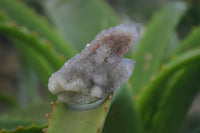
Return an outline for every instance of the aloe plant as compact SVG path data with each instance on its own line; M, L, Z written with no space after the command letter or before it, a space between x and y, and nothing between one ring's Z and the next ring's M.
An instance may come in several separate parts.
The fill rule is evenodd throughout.
M38 133L42 132L51 133L120 133L176 133L180 132L192 104L200 89L199 84L200 51L199 46L200 26L197 26L184 38L178 38L177 34L176 28L187 11L188 7L187 3L181 2L173 2L167 4L155 13L147 25L145 33L140 38L136 46L125 56L136 61L135 68L133 74L128 81L117 90L107 95L102 103L92 108L87 108L88 104L84 110L76 109L58 100L56 96L50 93L47 86L50 76L64 65L65 62L74 56L79 52L101 31L122 23L122 21L112 9L105 1L95 0L85 0L84 2L80 0L60 0L38 1L47 16L42 16L22 1L4 0L0 0L0 34L7 37L15 46L19 51L21 63L21 72L23 77L22 84L23 89L18 94L28 98L30 102L25 108L20 105L19 101L11 96L0 91L0 101L9 107L8 111L0 113L0 133ZM36 82L30 73L35 74L44 88L44 92L47 97L39 93ZM174 36L179 39L173 40Z

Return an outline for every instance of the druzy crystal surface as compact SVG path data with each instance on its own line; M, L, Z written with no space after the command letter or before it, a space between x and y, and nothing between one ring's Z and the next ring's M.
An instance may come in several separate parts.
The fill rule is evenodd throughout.
M111 93L119 88L131 75L134 69L135 61L128 59L122 58L127 52L136 42L138 38L139 32L139 28L138 24L122 24L103 31L97 35L93 41L86 45L85 49L74 57L66 62L64 66L59 70L52 75L49 79L48 87L50 91L54 94L58 95L58 100L65 103L70 104L75 104L80 105L85 104L92 103L96 101L107 97Z

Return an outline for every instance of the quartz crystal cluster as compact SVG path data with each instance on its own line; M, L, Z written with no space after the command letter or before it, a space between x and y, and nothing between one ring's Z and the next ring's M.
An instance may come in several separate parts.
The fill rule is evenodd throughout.
M135 65L135 61L128 59L122 58L132 46L136 43L139 33L139 24L122 24L103 31L96 36L94 40L87 44L84 50L68 61L65 64L62 68L53 74L49 79L48 87L50 91L54 94L58 95L58 100L65 103L75 105L80 105L92 103L107 97L111 93L119 88L129 78L133 71Z

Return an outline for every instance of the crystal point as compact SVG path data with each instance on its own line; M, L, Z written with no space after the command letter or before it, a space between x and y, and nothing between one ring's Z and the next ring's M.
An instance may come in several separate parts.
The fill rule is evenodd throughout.
M51 92L58 95L58 100L65 103L70 104L74 104L79 105L91 103L99 100L104 99L111 93L119 88L131 75L134 69L135 61L123 58L123 57L127 52L136 42L138 38L139 34L139 24L122 24L103 31L96 36L94 40L90 42L84 50L68 61L65 64L62 68L53 74L49 79L48 87Z

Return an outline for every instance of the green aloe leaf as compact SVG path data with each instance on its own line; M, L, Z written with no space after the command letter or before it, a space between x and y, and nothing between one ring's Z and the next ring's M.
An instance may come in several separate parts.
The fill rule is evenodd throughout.
M15 39L12 39L16 45L19 51L21 56L24 56L21 58L23 58L27 61L28 65L30 65L31 68L28 70L33 70L33 73L36 74L39 79L44 87L46 88L47 86L48 80L51 75L55 70L53 69L49 63L44 57L34 50L28 46L23 42L19 40ZM42 97L40 97L38 91L36 87L38 87L35 85L30 86L32 87L23 88L25 89L23 90L28 93L27 98L36 103L39 102L39 99L36 98L41 98L42 100ZM52 94L46 89L45 90L49 97L49 100L55 100L55 96ZM34 82L33 80L28 83L30 84L34 84ZM26 76L22 78L26 78L26 81L28 77ZM24 95L24 93L23 91L23 94L18 94L20 95ZM24 72L27 70L21 70ZM24 84L28 84L27 82ZM24 98L26 96L23 96L23 97Z
M2 103L11 107L18 107L19 106L15 99L10 96L11 95L6 94L1 91L0 92L0 100L1 102L0 103Z
M148 127L150 124L152 119L158 108L159 103L161 98L162 98L165 91L164 85L176 71L191 65L192 63L199 62L200 58L200 51L198 48L197 50L193 50L182 55L181 55L173 60L167 64L165 68L160 72L146 89L142 95L141 96L138 102L138 108L142 122L145 126L146 127Z
M20 125L24 127L27 127L33 124L35 122L26 120L18 118L17 118L6 116L1 116L0 119L0 130L4 129L8 130L12 130L15 129Z
M95 36L98 33L103 29L109 28L110 27L119 24L119 21L116 15L112 10L110 6L104 1L100 0L83 0L85 1L79 0L47 0L49 1L44 1L43 4L46 10L47 14L65 38L74 44L76 48L80 51L84 48L86 44L90 42Z
M198 75L199 71L199 64L193 64L193 65L186 69L177 76L179 77L175 76L176 80L166 93L163 98L160 102L158 110L157 110L151 123L152 123L152 127L151 132L168 132L173 133L177 132L180 127L191 104L191 103L198 92L200 88L198 84L199 79ZM198 47L200 45L199 40L200 31L200 27L196 27L184 40L183 39L174 53L179 55L180 54L190 50L190 49L194 49ZM159 126L155 126L158 124L159 122ZM172 126L167 126L167 125L171 125Z
M44 86L47 84L49 76L56 70L64 63L64 60L63 60L58 57L59 55L48 42L44 40L39 38L34 32L31 33L28 29L18 26L14 23L10 22L10 21L6 16L2 16L2 12L1 14L0 12L0 16L5 19L0 23L0 33L8 36L18 48L20 52L20 55L26 60L27 60L38 75Z
M60 37L50 24L32 10L27 6L23 3L19 1L7 0L0 0L0 10L2 10L4 12L5 16L9 17L12 21L20 25L21 26L27 27L28 29L32 31L36 31L40 37L47 39L49 41L50 41L57 51L61 53L68 59L75 55L76 52L75 51L71 44L67 43L64 39Z
M118 90L114 93L113 102L107 117L105 123L103 130L103 133L132 133L130 132L138 133L142 133L143 128L142 127L140 124L140 121L138 117L138 113L135 108L132 96L132 90L128 84L129 83L126 83Z
M39 126L47 125L48 123L48 121L46 117L46 114L51 112L52 108L51 110L51 105L49 103L45 102L41 102L41 103L29 105L28 107L19 109L12 110L11 112L8 112L2 115L7 116L20 119L28 121L33 121Z
M42 133L42 129L46 127L48 126L46 125L42 125L38 123L33 121L34 120L28 120L14 117L6 116L1 116L0 119L0 133Z
M191 49L195 48L200 46L200 36L199 38L200 34L200 26L196 27L194 27L194 28L188 36L183 40L181 42L179 45L179 46L174 53L177 54L179 54L190 50Z
M20 70L19 77L18 81L19 87L20 88L18 93L19 95L19 97L18 97L20 105L27 106L25 105L41 102L41 99L38 85L39 79L38 81L38 76L36 74L32 65L34 65L29 61L34 59L30 58L30 57L29 52L32 50L24 51L24 47L23 46L23 50L20 51ZM29 56L27 56L28 54ZM48 68L47 69L48 71Z
M156 112L152 121L151 128L149 132L152 133L177 133L182 125L186 115L194 99L200 90L199 82L200 80L199 74L200 72L199 66L200 68L200 64L199 63L197 64L193 64L189 67L184 70L180 75L179 73L177 80L167 92L164 97L160 102L160 105Z
M16 24L8 23L0 23L0 33L6 35L10 37L13 37L18 39L24 42L31 47L36 51L44 56L55 69L55 70L59 68L63 65L63 61L59 58L59 56L54 50L51 46L49 46L48 42L45 42L43 41L33 34L31 34L28 30L24 31L23 28L21 28L15 25Z
M166 49L163 60L164 63L168 61L173 53L175 52L173 51L177 51L176 50L179 46L180 40L177 33L175 32L171 37L170 41L167 48Z
M162 9L158 12L157 12L150 22L147 28L147 32L139 43L138 47L136 51L137 51L133 59L136 60L136 65L134 73L132 77L131 76L131 81L133 88L133 94L137 95L148 85L155 74L156 73L160 70L164 55L169 42L171 37L173 34L174 30L180 19L186 10L186 4L182 2L173 2L168 4Z
M1 133L43 133L42 129L45 127L38 127L33 124L34 125L28 126L30 127L25 127L21 126L21 125L16 128L17 129L10 130L2 129L0 132Z
M109 111L110 105L111 95L104 103L95 109L80 111L74 110L70 108L65 104L58 102L54 105L53 106L53 112L54 113L50 114L49 125L48 129L47 127L46 133L56 133L54 132L63 133L97 133L101 132L102 129L106 118L107 112Z
M12 40L14 41L20 52L21 56L24 56L22 57L29 61L29 65L30 64L37 74L40 80L42 81L43 85L47 86L45 85L48 83L48 79L51 74L56 70L54 69L53 69L48 61L40 54L31 48L25 43L24 42L13 38Z

